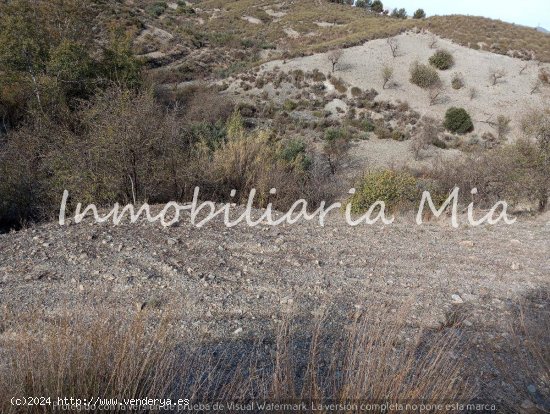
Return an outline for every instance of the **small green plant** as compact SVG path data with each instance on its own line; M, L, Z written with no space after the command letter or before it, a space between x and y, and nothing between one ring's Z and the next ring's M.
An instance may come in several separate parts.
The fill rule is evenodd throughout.
M394 71L393 67L389 66L390 65L385 65L382 70L381 72L383 83L383 89L386 89L387 84L391 81L393 77Z
M388 139L392 139L392 131L388 128L383 125L376 125L374 133L377 135L378 139L383 139L381 140Z
M406 141L408 138L407 134L402 131L398 130L394 130L391 134L391 138L396 141Z
M307 74L308 77L311 77L312 80L316 82L322 82L326 80L326 76L321 72L317 69L314 69L312 72Z
M324 140L327 142L332 142L336 141L340 139L347 139L347 131L342 128L330 128L325 131Z
M305 143L301 140L297 139L293 139L285 143L281 150L280 154L280 158L289 163L293 163L298 166L303 170L307 170L311 167L312 163L312 159L307 155L306 151L306 147Z
M438 69L442 70L446 70L451 68L454 64L454 60L453 55L449 52L445 50L441 49L436 52L435 54L430 57L429 62L430 64Z
M289 99L285 101L283 105L283 109L287 111L291 111L295 110L298 106L298 103L292 100Z
M339 93L345 93L347 92L347 88L344 81L340 78L331 77L330 80L331 83L334 87Z
M368 120L364 120L362 124L362 127L365 132L373 132L376 128L372 121Z
M439 75L435 69L427 65L421 64L416 62L411 66L410 73L410 82L422 88L426 89L431 87L441 82Z
M413 203L418 196L419 192L416 178L406 172L389 170L383 170L381 171L372 171L365 174L356 187L356 192L348 201L351 205L351 212L355 214L361 214L366 212L372 205L378 201L383 201L388 210L394 210L398 207Z
M466 109L453 107L448 110L447 111L445 116L444 127L451 132L456 133L463 134L472 131L474 128L471 118Z
M361 96L362 92L362 91L359 87L355 87L355 86L351 88L351 93L353 97L357 97Z
M447 148L447 144L442 140L439 138L435 138L432 143L432 145L436 147L441 149L445 149Z
M149 9L149 14L155 17L158 17L164 13L167 8L167 6L166 2L155 2Z

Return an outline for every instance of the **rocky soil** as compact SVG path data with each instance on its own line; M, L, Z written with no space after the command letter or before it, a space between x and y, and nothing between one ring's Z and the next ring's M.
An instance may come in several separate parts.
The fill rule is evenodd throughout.
M18 312L36 309L48 314L107 306L124 314L145 306L180 313L183 329L207 337L217 338L260 334L289 309L308 318L325 307L335 316L345 316L384 304L395 308L410 307L408 322L411 326L437 328L447 325L459 312L465 328L493 336L505 330L511 306L539 292L547 292L550 285L550 229L547 218L523 219L513 225L451 228L447 220L416 226L410 217L398 216L395 224L351 227L335 212L323 228L315 221L275 227L267 226L226 228L221 221L214 221L202 228L195 228L185 216L178 226L165 228L158 224L145 223L113 225L87 222L60 227L56 222L0 236L0 302L3 308Z

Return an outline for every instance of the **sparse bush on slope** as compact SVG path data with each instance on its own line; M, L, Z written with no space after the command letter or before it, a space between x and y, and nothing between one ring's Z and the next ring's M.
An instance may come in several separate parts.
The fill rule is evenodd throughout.
M524 206L526 202L533 203L540 211L544 211L548 205L548 198L550 194L550 168L547 156L536 141L527 139L520 139L516 143L504 145L489 151L468 153L459 158L441 160L421 174L424 178L433 182L437 193L446 194L456 186L460 189L460 203L467 204L471 202L470 190L476 187L478 191L475 196L476 205L483 208L490 207L499 201L505 200L512 205L520 203Z
M438 50L435 54L430 57L429 62L430 64L438 69L442 70L446 70L451 68L454 64L454 60L453 55L449 52L445 50Z
M437 84L441 82L439 75L435 69L427 65L422 64L418 62L414 62L410 69L410 82L422 88L426 89Z
M460 73L454 73L452 77L451 84L453 88L453 89L457 90L462 89L465 85L464 76Z
M466 110L462 108L456 108L454 107L447 110L445 117L444 125L446 129L454 133L463 134L472 131L474 127L470 116Z
M383 201L386 206L386 211L391 211L399 208L408 207L418 200L419 191L416 179L411 175L403 171L384 170L367 172L360 180L356 186L356 192L348 201L351 205L351 212L357 214L365 213L376 201Z
M350 144L350 136L348 131L343 128L331 128L327 129L323 138L325 142L323 150L328 162L332 174L335 174L345 156Z

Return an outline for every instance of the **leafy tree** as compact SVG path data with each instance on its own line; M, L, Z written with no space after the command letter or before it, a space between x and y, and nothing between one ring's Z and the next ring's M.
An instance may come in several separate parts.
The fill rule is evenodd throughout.
M46 1L14 0L4 3L0 9L0 72L2 76L0 83L0 115L3 121L0 127L5 130L15 127L30 113L42 116L54 117L67 109L74 109L77 99L87 98L99 87L103 88L113 82L126 87L138 86L141 77L140 64L132 54L129 39L125 33L117 33L103 50L99 49L92 30L97 12L94 1L82 0L52 0Z
M111 42L103 50L103 58L100 64L102 75L108 80L121 86L133 88L139 86L141 79L141 63L134 55L131 49L131 39L127 34L117 30L111 37Z
M363 8L370 8L372 5L372 0L357 0L355 4L356 7Z
M384 10L384 6L382 2L383 1L377 0L372 1L371 10L378 13L382 13Z
M407 13L405 9L404 8L398 9L396 8L392 11L391 16L392 17L402 19L406 19L407 17Z
M424 10L420 8L421 9L416 10L413 16L414 19L422 19L426 18L426 14Z

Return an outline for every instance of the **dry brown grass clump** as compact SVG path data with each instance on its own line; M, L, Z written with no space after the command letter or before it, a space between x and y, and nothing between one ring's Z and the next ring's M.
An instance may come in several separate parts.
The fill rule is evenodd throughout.
M436 16L423 20L396 19L368 12L367 10L327 1L320 1L312 7L310 3L299 1L288 2L281 6L280 2L272 1L264 2L260 4L253 0L242 0L231 2L219 0L201 1L200 8L196 15L187 15L167 10L162 20L155 19L155 24L172 26L168 29L178 31L178 36L189 37L196 43L207 43L211 46L241 47L241 40L245 39L256 48L270 48L278 44L286 50L289 56L316 51L323 51L360 44L367 40L391 37L408 30L425 29L463 45L475 48L483 47L496 53L509 54L526 59L536 58L543 61L550 61L550 37L533 29L486 18L456 15L450 16ZM242 18L244 15L260 19L261 24L253 24ZM267 8L282 14L276 18L266 13ZM291 37L284 31L289 28L297 32L299 36ZM205 24L196 24L196 17L204 18ZM308 33L315 33L315 36L307 36ZM216 18L210 19L213 14Z
M369 412L382 412L381 404L390 401L395 403L446 402L469 402L472 398L472 387L464 376L464 362L458 351L460 337L455 330L427 335L413 332L403 324L403 316L384 311L357 318L345 328L341 336L329 331L321 321L310 327L283 321L273 342L269 351L251 341L230 341L215 345L173 337L174 328L169 319L159 320L142 310L126 321L101 313L90 319L68 315L51 320L31 320L21 323L21 316L5 319L5 330L0 339L3 361L0 367L0 408L3 413L23 412L9 402L11 397L31 396L84 398L188 398L195 402L233 401L246 402L252 400L278 402L302 401L309 404L366 402L373 405ZM35 407L24 412L53 412L52 407Z
M450 39L459 44L477 49L481 48L500 54L508 54L528 60L537 59L546 62L550 61L550 36L539 32L535 29L481 17L457 15L449 16L434 16L426 20L428 29L442 37Z

